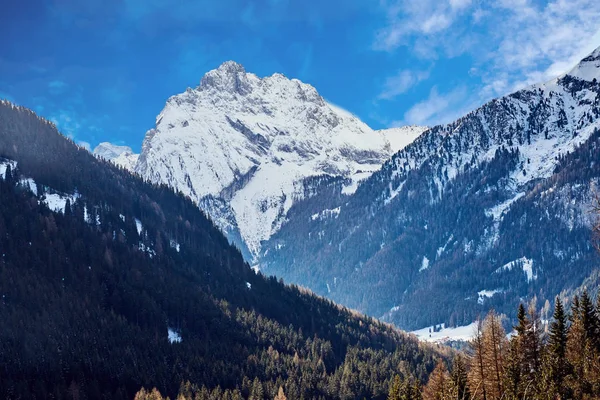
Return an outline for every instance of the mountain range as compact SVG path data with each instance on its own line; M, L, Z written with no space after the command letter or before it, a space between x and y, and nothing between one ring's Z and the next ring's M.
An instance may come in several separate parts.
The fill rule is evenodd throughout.
M600 48L562 76L491 101L450 124L428 128L407 127L375 132L352 115L325 101L311 86L278 74L263 79L245 71L242 66L231 61L206 74L198 87L171 98L144 139L140 156L131 169L147 180L176 188L197 203L257 269L307 287L338 302L411 329L441 323L447 326L468 325L489 308L510 314L519 301L535 297L542 303L563 291L575 290L597 272L591 237L592 216L589 212L600 173L597 166L600 105Z

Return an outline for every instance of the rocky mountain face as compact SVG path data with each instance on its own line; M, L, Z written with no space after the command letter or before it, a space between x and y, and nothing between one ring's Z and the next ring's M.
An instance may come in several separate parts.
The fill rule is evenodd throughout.
M600 138L598 134L600 111L600 48L586 58L569 73L544 84L538 84L488 103L451 124L433 127L387 161L380 170L364 181L351 196L344 195L342 182L321 182L330 194L298 202L288 211L287 222L262 249L261 266L265 272L306 286L341 303L390 320L405 328L416 328L444 322L446 326L467 325L480 313L492 307L510 314L519 301L537 296L538 301L550 300L561 291L578 287L595 269L599 260L592 245L591 225L595 216L589 213L600 175ZM327 209L315 215L313 201L326 205Z
M381 132L373 130L349 113L325 101L312 86L279 74L263 78L247 72L236 62L226 62L217 69L207 73L196 88L170 98L156 121L156 127L146 134L139 159L134 168L141 176L154 182L167 184L192 198L244 253L247 259L256 260L263 243L284 224L287 212L295 203L311 195L311 178L324 176L342 178L347 192L355 191L358 181L367 177L381 166L397 149L415 139L419 130ZM391 149L391 138L397 148Z

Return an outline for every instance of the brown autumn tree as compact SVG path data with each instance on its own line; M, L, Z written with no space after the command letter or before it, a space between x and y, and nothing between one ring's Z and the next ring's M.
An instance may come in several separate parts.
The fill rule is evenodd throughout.
M445 364L442 360L438 360L435 368L429 377L428 382L423 391L423 400L445 400L450 398L450 385L451 383L449 374Z
M469 385L472 391L472 398L476 399L489 400L500 399L504 392L504 385L503 378L505 357L508 347L508 342L506 338L506 334L502 326L501 319L494 311L490 311L482 324L478 324L478 331L472 343L473 351L473 355L471 361L471 372L469 375Z

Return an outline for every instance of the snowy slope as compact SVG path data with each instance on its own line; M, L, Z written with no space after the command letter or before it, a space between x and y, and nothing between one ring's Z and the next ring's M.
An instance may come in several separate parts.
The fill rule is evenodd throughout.
M136 164L139 156L139 154L135 154L129 146L120 146L107 142L102 142L93 150L93 154L96 156L112 162L117 165L129 170L134 170Z
M477 328L477 322L474 322L468 325L451 328L446 328L443 323L437 325L438 329L436 329L436 326L432 326L410 332L418 337L422 341L438 343L445 343L451 341L469 341L475 336Z
M325 101L312 86L279 74L263 78L247 72L241 65L230 61L207 73L196 88L170 98L165 107L156 120L156 127L147 133L135 171L154 182L166 183L188 195L203 206L217 224L228 233L237 228L252 255L258 254L262 241L266 240L282 225L286 213L295 201L303 196L305 178L321 175L339 176L360 179L375 171L393 152L384 134L371 129L351 114Z

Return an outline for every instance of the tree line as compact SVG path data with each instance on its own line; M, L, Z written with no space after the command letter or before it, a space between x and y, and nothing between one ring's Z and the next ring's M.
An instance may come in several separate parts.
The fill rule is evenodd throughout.
M541 321L533 301L527 309L521 304L518 309L518 322L508 337L504 329L501 316L492 311L477 326L476 332L465 355L456 355L448 370L446 362L440 360L420 393L406 391L407 384L396 379L389 393L389 400L410 400L414 399L433 400L466 400L535 399L546 400L569 399L583 400L600 398L600 296L596 306L586 290L581 296L574 296L568 313L560 298L556 298L552 321Z

